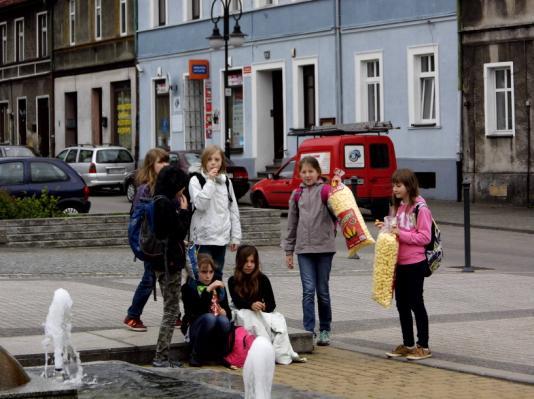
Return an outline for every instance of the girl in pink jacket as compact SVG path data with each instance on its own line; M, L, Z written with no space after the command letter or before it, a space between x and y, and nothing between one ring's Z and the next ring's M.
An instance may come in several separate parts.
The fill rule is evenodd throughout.
M392 209L396 219L397 224L392 231L398 236L399 248L395 280L395 296L404 343L385 355L389 357L405 357L410 360L419 360L431 357L432 355L428 345L429 335L428 318L423 297L423 287L425 277L430 275L424 247L431 241L431 232L432 218L431 213L425 201L419 194L418 180L412 170L406 169L399 169L392 175L393 191L392 201L393 205ZM415 316L417 331L417 343L414 342L412 311Z

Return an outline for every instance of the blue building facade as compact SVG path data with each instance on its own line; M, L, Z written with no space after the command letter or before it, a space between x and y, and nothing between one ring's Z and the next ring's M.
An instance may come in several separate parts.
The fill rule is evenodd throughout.
M459 141L459 100L457 78L458 41L457 36L456 1L452 0L377 0L372 2L356 0L252 0L243 2L243 13L239 23L247 37L243 47L229 49L229 84L231 88L228 123L231 130L231 159L247 168L251 177L269 166L296 153L297 141L287 135L290 129L335 122L342 123L371 120L389 120L401 128L390 133L396 149L399 166L411 168L418 172L426 196L444 199L456 199L457 168ZM213 27L210 17L212 0L186 1L139 1L138 48L140 158L153 145L175 149L200 149L211 142L224 148L224 50L210 50L206 37L210 35ZM199 64L208 66L210 76L197 80L189 68ZM217 4L213 9L215 16L222 13ZM239 5L235 2L230 5L235 11Z

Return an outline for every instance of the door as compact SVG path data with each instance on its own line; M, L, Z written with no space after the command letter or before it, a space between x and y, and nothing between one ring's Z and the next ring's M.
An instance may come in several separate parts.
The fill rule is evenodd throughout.
M0 103L0 143L6 143L10 141L9 138L9 121L8 108L8 104L9 103L5 102L4 103Z
M69 93L65 93L65 147L75 146L78 144L77 125L77 92L73 92Z
M39 146L39 153L44 157L50 157L50 141L49 106L49 97L37 98L37 130Z
M19 98L17 101L17 109L18 143L21 145L27 145L27 132L26 119L27 115L26 98Z
M283 112L284 108L283 99L283 93L282 70L274 70L272 73L272 79L273 101L271 114L273 121L274 147L274 161L283 159L284 155L284 130Z
M103 141L102 138L102 88L92 88L91 114L92 138L92 143L96 145L101 145Z
M277 171L270 182L269 189L265 191L268 203L272 206L279 207L287 207L291 193L300 183L300 179L294 178L294 171L296 163L296 159L291 159Z

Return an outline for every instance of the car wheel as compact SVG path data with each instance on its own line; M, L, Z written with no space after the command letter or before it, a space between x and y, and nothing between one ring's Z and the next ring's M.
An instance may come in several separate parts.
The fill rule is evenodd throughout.
M66 215L76 215L80 213L81 211L77 205L71 204L66 204L61 208L62 212Z
M126 185L126 196L129 202L133 202L134 199L136 194L136 187L134 183L132 182L128 182Z
M259 208L266 208L269 206L265 197L261 192L257 191L252 194L252 199L251 197L252 204L254 207Z

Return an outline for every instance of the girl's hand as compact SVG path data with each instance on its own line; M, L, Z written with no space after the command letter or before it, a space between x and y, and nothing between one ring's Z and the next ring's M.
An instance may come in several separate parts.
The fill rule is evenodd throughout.
M226 312L220 305L219 308L219 315L226 316Z
M213 168L208 171L208 178L214 180L218 174L219 170L218 168Z
M182 194L181 194L178 199L179 201L180 207L183 211L184 210L188 208L188 202L186 197Z
M331 186L335 187L336 186L343 182L342 181L341 177L337 175L334 175L331 181Z
M210 292L218 288L224 288L224 284L223 282L219 280L215 280L207 287L207 291Z
M396 234L394 235L399 236L399 230L397 226L392 226L391 229L391 233Z
M233 243L231 244L230 245L230 249L233 253L234 252L238 249L238 244Z
M374 223L375 226L380 229L384 226L384 222L377 219L376 219Z
M293 255L286 255L286 262L287 266L289 269L293 269L294 265L293 259Z
M258 301L256 301L251 305L251 309L254 311L264 311L265 307L265 306L262 302Z

